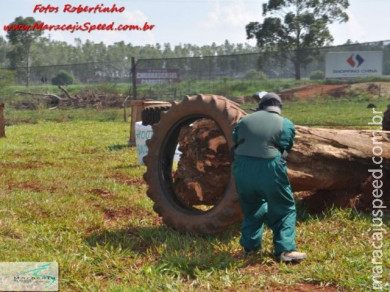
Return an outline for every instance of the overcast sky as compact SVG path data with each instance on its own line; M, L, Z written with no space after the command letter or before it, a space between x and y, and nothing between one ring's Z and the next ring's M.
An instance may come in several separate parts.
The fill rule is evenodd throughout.
M45 32L45 36L73 44L75 38L110 44L121 41L135 45L154 44L158 43L163 44L168 42L172 45L180 44L209 45L213 43L222 44L226 39L233 43L248 43L255 46L255 41L246 41L245 25L252 21L262 21L262 4L265 0L141 0L64 0L17 0L4 2L0 12L0 35L5 37L4 25L10 23L18 16L32 16L36 19L52 25L71 24L89 22L94 24L115 22L115 26L122 24L134 24L142 26L146 22L156 27L149 31L116 31L82 32ZM390 25L390 0L350 0L350 7L348 11L350 19L347 23L331 25L331 32L335 39L334 45L343 44L348 40L364 42L390 39L390 34L387 29ZM120 13L62 13L65 4L89 6L93 7L102 3L106 7L111 8L114 4L118 7L124 7L124 11ZM59 12L45 13L33 12L34 8L38 3L44 6L50 5L59 8Z

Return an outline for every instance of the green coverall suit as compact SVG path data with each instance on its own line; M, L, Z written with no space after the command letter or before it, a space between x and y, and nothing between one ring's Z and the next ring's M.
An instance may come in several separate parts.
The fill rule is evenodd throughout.
M261 243L264 224L264 219L268 218L268 225L272 230L276 256L285 251L296 251L295 238L296 212L294 199L287 175L286 162L281 161L281 153L277 148L290 151L294 143L295 129L292 122L276 113L260 110L241 119L233 131L233 139L237 146L235 152L236 156L233 167L233 171L244 217L242 224L242 235L239 243L248 250L256 250L262 247Z

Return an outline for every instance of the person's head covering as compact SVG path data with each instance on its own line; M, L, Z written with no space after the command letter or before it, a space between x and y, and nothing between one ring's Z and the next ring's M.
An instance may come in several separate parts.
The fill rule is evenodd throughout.
M260 100L259 105L259 109L261 109L270 112L274 112L280 114L281 114L282 102L281 98L275 93L271 92L264 95Z
M253 94L253 98L255 98L259 103L261 99L261 98L267 94L269 92L263 91L259 91L261 92L256 92Z

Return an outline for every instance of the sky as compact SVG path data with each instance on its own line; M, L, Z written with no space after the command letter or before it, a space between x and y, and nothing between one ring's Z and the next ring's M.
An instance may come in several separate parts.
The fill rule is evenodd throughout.
M245 25L253 21L263 22L262 5L265 0L137 0L19 0L17 1L7 1L0 10L0 36L5 37L4 25L11 23L18 16L26 17L31 16L38 20L50 25L81 24L87 23L96 24L110 24L114 21L114 29L121 25L136 25L143 27L145 23L154 28L143 31L94 31L90 32L46 31L43 35L53 40L64 41L71 44L75 44L75 39L79 38L84 42L88 39L94 42L103 42L108 45L121 41L135 45L151 45L169 43L173 45L186 44L201 45L222 44L227 40L231 43L247 43L255 46L255 40L246 40ZM353 41L366 42L384 40L390 40L390 35L385 27L390 27L390 0L350 0L350 6L347 11L349 18L348 23L338 23L331 25L330 29L334 39L334 45L344 44L348 39ZM123 12L105 13L89 13L63 12L64 7L69 7L71 11L72 7L85 6L94 7L101 4L110 10L115 4L118 9L123 7ZM41 12L33 10L39 7L48 7L58 7L58 13L41 10Z

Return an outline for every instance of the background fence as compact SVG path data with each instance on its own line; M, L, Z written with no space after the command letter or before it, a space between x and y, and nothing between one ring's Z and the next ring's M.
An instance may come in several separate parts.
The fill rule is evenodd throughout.
M105 63L97 62L91 63L69 64L63 65L41 66L31 66L29 69L29 84L34 85L45 83L50 84L53 77L57 75L60 71L65 71L71 74L75 77L76 82L84 84L121 82L130 82L131 78L131 66L130 62L103 62ZM19 67L15 70L16 76L16 82L22 85L26 84L27 76L27 67Z
M167 71L177 73L177 77L162 81L157 78L146 83L137 85L137 91L138 98L149 98L156 99L168 93L173 96L180 95L185 91L189 93L196 90L196 82L207 83L212 91L216 83L223 84L233 80L250 80L254 81L264 79L295 79L295 67L290 57L296 52L288 51L276 51L274 52L234 55L155 59L139 59L136 63L136 73L147 70L151 73L156 72L162 74ZM30 67L29 73L30 84L50 83L52 78L62 70L71 73L75 78L76 82L84 84L103 83L132 83L132 66L130 61L125 62L115 62L74 64L62 65ZM313 50L300 51L301 55L305 56L305 61L301 66L301 78L308 78L316 71L325 72L325 55L329 52L358 51L383 51L383 75L390 75L390 41L375 42L329 47ZM18 84L26 84L27 76L27 67L16 68L16 80Z
M176 69L179 75L180 84L175 80L167 80L162 85L157 78L155 85L145 84L138 87L137 91L140 98L147 98L158 99L162 96L172 96L174 99L177 95L190 94L195 94L197 86L202 82L201 89L207 88L208 92L217 93L227 96L235 90L229 90L229 86L239 89L240 83L233 81L241 81L254 82L263 79L271 80L274 79L295 79L295 66L290 57L297 52L291 51L277 51L275 52L235 55L212 56L185 58L155 59L141 59L137 61L136 67L138 71L148 68L152 70L163 72L162 70L172 70ZM301 78L309 78L314 73L318 73L321 80L321 73L325 75L325 57L328 52L369 51L383 51L383 62L382 60L383 75L390 75L390 41L381 41L361 44L354 44L339 46L322 48L317 50L303 50L299 53L305 56L305 62L301 64ZM244 87L249 84L240 84Z

